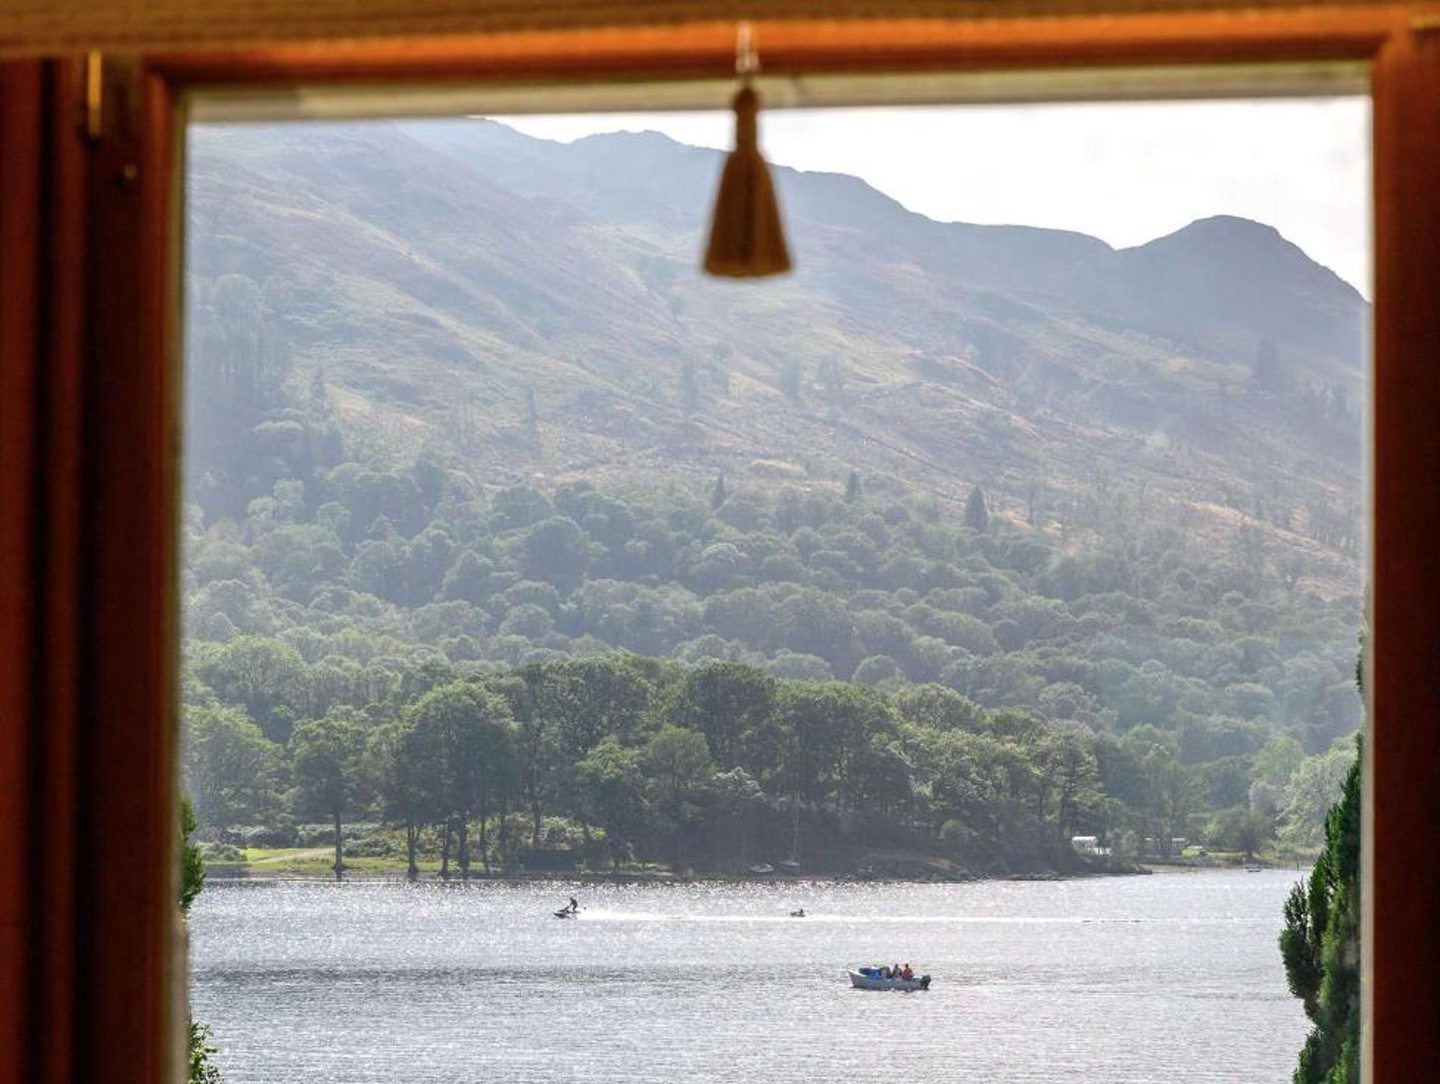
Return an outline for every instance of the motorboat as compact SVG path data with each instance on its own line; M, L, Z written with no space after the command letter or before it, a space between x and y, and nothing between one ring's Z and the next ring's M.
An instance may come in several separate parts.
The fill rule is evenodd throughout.
M803 918L807 917L803 908L801 908L790 912L790 917L795 918Z
M910 979L885 977L881 968L875 967L866 967L847 972L853 987L858 989L875 990L921 991L928 990L931 980L931 975L920 975Z
M578 918L579 914L578 910L571 910L567 908L553 912L554 916L559 919L569 919Z
M761 863L749 867L749 873L757 875L766 875L774 873L774 867L767 863Z

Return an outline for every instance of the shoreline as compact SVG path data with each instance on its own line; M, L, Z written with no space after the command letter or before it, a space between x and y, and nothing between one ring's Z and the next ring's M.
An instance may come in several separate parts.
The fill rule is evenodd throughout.
M205 876L210 883L301 881L335 883L353 882L450 884L481 883L526 884L666 884L925 883L967 883L981 881L1044 881L1216 870L1287 871L1302 873L1311 865L1302 857L1246 861L1240 857L1156 858L1115 865L1079 861L1064 868L972 869L945 858L915 854L875 855L870 864L850 870L832 868L809 871L722 872L668 869L652 866L602 870L581 869L529 870L514 868L472 869L466 879L453 867L449 877L441 877L436 859L423 860L418 877L409 879L403 859L360 857L346 859L343 881L336 881L333 868L333 853L321 848L297 848L280 852L270 851L238 861L222 860L205 863Z
M1146 876L1156 872L1142 864L1121 869L1102 869L1055 872L929 875L911 876L901 875L860 877L819 873L778 876L771 874L677 874L667 871L574 872L473 872L467 880L457 876L442 879L436 872L424 872L412 882L403 871L349 870L342 880L335 879L332 872L239 868L229 865L206 868L207 886L254 884L299 883L339 885L350 884L411 884L443 886L552 884L561 885L662 885L666 886L754 884L760 885L843 884L962 884L982 882L1066 881L1107 877ZM1186 869L1232 869L1237 867L1186 867Z

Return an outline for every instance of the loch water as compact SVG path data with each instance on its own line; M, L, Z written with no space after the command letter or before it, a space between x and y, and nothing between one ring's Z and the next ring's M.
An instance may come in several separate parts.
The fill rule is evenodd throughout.
M212 1026L225 1084L479 1084L617 1084L630 1081L804 1084L900 1079L925 1082L1163 1084L1288 1082L1307 1027L1302 1008L1289 994L1276 946L1284 897L1299 872L1233 870L1058 881L988 881L963 884L826 883L575 886L566 884L210 883L190 917L192 1011ZM934 977L930 991L913 994L851 990L846 967L906 961ZM579 921L557 921L551 913L574 893L585 909Z

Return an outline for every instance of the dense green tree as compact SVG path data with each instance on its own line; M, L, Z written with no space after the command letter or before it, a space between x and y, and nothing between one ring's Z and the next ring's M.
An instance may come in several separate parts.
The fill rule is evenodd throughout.
M302 694L305 662L293 646L275 639L243 636L198 653L195 663L196 671L221 699L241 707L270 740L288 742Z
M576 585L587 567L589 552L585 534L572 519L556 516L530 526L519 541L519 568L528 578L550 582L569 589Z
M586 817L604 829L612 861L617 868L627 853L630 844L641 829L646 812L641 750L624 748L612 737L607 737L588 751L577 767L582 784L583 804Z
M979 485L973 485L965 505L964 516L965 525L975 532L982 533L987 530L989 523L989 513L985 496Z
M719 848L730 842L739 855L732 868L744 871L750 864L749 853L757 822L766 804L766 796L756 779L743 768L738 767L715 773L711 782L713 797L713 815L710 819L712 830L720 837Z
M645 661L636 656L612 654L564 661L546 668L544 683L540 691L545 710L558 726L562 745L570 756L579 759L606 736L613 735L627 741L634 737L655 696L655 687Z
M643 748L643 761L653 789L653 807L669 825L673 841L673 864L679 869L682 859L682 841L687 829L698 816L695 807L715 773L704 735L681 727L667 724L655 733Z
M981 712L978 706L944 685L932 684L904 686L894 692L892 700L899 715L907 722L935 731L979 730Z
M425 768L411 726L407 723L396 722L377 727L366 740L362 770L367 790L378 798L380 814L390 822L402 825L405 831L407 880L414 881L419 877L418 854L420 830L432 817Z
M1341 798L1326 815L1325 845L1307 881L1294 886L1285 904L1285 927L1280 936L1280 948L1292 994L1301 999L1314 1027L1306 1041L1293 1078L1296 1084L1358 1084L1360 1077L1360 836L1361 832L1360 765L1356 759L1345 778Z
M1322 754L1305 758L1291 775L1285 790L1281 814L1284 836L1292 846L1326 845L1328 813L1335 795L1355 764L1355 751L1353 741L1341 738Z
M1262 848L1273 839L1275 826L1273 818L1248 809L1240 808L1223 811L1217 818L1211 836L1211 844L1219 849L1240 852L1248 861L1252 861Z
M182 768L187 787L204 822L218 827L272 823L279 812L279 797L283 775L283 748L265 738L258 727L236 709L213 706L194 706L185 713L182 743Z
M1163 748L1151 748L1141 759L1140 765L1143 777L1144 801L1142 812L1155 853L1168 858L1174 853L1174 840L1188 837L1190 815L1199 807L1200 787L1192 773Z
M1054 797L1054 821L1058 845L1068 845L1073 831L1092 816L1101 796L1097 763L1087 735L1079 727L1063 727L1047 735L1037 752L1040 776L1047 780Z
M304 722L296 727L290 743L295 781L301 797L302 809L326 816L334 822L334 872L337 881L343 879L343 818L357 801L360 776L359 765L365 746L365 730L356 720L343 715L332 715L320 720Z
M472 821L479 817L482 862L489 868L486 825L502 797L513 762L515 732L510 710L504 700L481 686L461 680L432 689L419 699L406 715L414 730L419 759L441 773L438 790L447 823L457 836L457 858L463 880L469 878L471 858L469 829Z
M755 668L741 663L718 662L701 666L686 673L666 699L664 714L673 724L703 733L715 762L728 765L743 764L754 771L759 767L745 752L747 738L760 728L773 710L776 690L775 679Z

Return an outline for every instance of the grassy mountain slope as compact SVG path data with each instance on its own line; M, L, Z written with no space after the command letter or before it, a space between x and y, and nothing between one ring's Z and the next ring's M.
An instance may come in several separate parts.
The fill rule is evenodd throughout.
M567 146L529 138L493 122L475 120L315 127L201 129L192 135L191 273L204 279L238 271L267 286L299 364L322 367L349 440L376 454L411 454L430 443L460 446L483 481L633 478L638 475L780 477L836 486L855 467L880 486L957 501L978 481L1004 513L1054 527L1095 487L1121 484L1192 531L1222 539L1252 522L1277 546L1303 552L1325 592L1353 590L1356 558L1319 526L1358 509L1358 419L1368 307L1356 292L1267 227L1233 218L1207 219L1139 248L1117 251L1095 239L1062 231L931 222L851 177L778 171L799 272L763 285L710 282L693 268L719 156L651 134L595 136ZM1267 339L1279 351L1279 379L1256 382L1255 353ZM541 439L531 440L523 425L532 394Z

